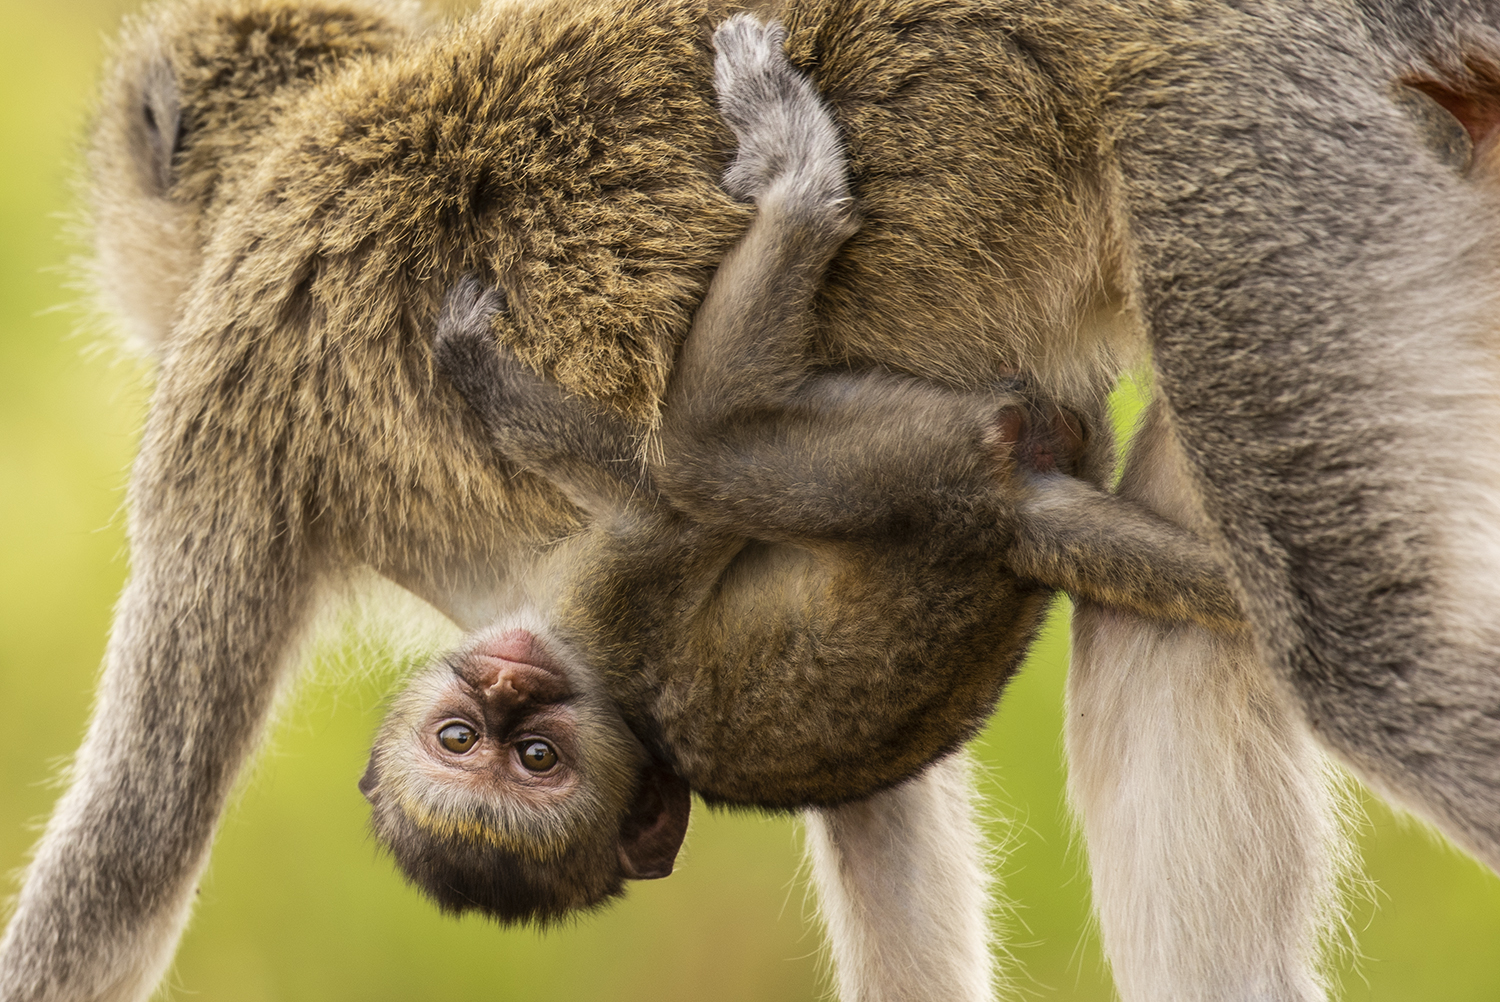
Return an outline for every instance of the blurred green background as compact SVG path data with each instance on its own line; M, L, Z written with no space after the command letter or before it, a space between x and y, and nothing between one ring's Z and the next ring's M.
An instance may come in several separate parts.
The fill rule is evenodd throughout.
M169 981L174 993L218 1000L553 999L751 1000L810 999L827 993L820 941L800 867L799 831L787 818L698 811L679 871L669 880L635 885L625 904L546 937L444 918L402 885L365 833L365 806L354 788L383 699L397 673L397 657L365 654L314 666L226 819L194 918ZM145 370L100 350L98 331L81 331L63 265L76 248L63 239L71 178L105 39L131 4L120 0L0 1L0 346L0 868L14 876L56 793L53 779L81 736L114 599L125 572L121 490L145 402ZM994 839L1009 848L999 869L1010 907L1002 918L1016 982L1027 997L1102 1000L1112 996L1107 973L1089 928L1086 875L1066 818L1059 736L1067 626L1061 612L979 744ZM1374 892L1356 900L1350 921L1358 947L1345 955L1342 997L1353 1000L1500 1000L1500 886L1493 876L1372 804L1361 836Z

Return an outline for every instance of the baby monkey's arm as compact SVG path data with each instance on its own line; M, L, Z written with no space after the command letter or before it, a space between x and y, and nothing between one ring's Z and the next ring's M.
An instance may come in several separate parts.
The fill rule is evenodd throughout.
M434 350L436 365L484 422L498 450L505 456L552 481L578 506L597 515L617 510L649 488L649 479L630 430L620 418L595 403L568 394L558 385L538 375L494 339L492 318L507 307L503 296L471 277L463 279L448 293L438 321Z
M813 372L804 353L816 294L829 262L857 226L835 122L809 81L785 60L781 28L742 17L729 20L715 35L720 107L741 143L724 181L732 193L755 200L759 218L722 264L682 350L668 390L659 481L672 500L703 522L766 538L794 541L820 536L875 539L908 526L920 528L965 515L1015 523L1014 542L1006 557L1017 575L1156 618L1196 621L1217 631L1240 629L1241 617L1226 577L1211 550L1196 536L1121 498L1070 475L1088 433L1055 406L1010 393L961 393L910 378L871 373Z
M1015 573L1105 605L1127 609L1151 618L1172 621L1192 621L1220 633L1240 633L1246 626L1221 562L1201 538L1138 505L1077 478L1054 473L1030 475L1028 488L1018 504L1016 538L1007 557Z

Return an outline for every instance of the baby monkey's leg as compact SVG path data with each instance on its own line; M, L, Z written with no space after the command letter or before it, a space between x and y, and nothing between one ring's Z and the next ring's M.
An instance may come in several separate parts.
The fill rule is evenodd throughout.
M763 25L745 14L727 20L715 33L717 86L721 111L739 140L739 149L725 176L726 189L756 203L759 215L739 245L726 257L695 320L694 331L685 343L669 391L668 423L675 429L691 429L746 409L739 401L754 405L790 392L803 380L805 364L802 337L811 321L811 302L832 256L858 226L852 212L845 158L833 118L810 82L788 63L783 52L784 31L778 23ZM743 364L773 381L770 387L725 363Z
M785 61L780 27L740 16L719 28L717 71L721 107L741 143L726 176L727 187L756 201L759 212L743 240L725 257L684 344L668 390L662 432L662 484L675 503L704 522L771 539L879 533L916 500L920 484L945 484L963 476L982 458L977 446L994 414L980 398L962 396L911 380L872 375L811 373L805 355L814 299L833 254L857 228L842 149L831 114L806 79Z
M737 402L754 415L759 391L772 405L794 394L805 378L799 342L789 331L808 322L811 299L828 261L854 228L845 187L844 167L831 117L812 88L784 59L781 28L741 16L730 20L716 33L718 82L723 112L741 140L740 152L725 181L733 191L756 200L762 211L749 236L722 266L672 379L664 441L694 442L695 421L731 421ZM973 820L973 785L962 763L950 760L873 799L810 814L806 838L836 967L839 996L847 1002L932 998L977 1002L994 998L983 838ZM758 293L768 308L759 317L734 314ZM719 393L732 394L725 407L716 407ZM737 271L745 285L735 290Z

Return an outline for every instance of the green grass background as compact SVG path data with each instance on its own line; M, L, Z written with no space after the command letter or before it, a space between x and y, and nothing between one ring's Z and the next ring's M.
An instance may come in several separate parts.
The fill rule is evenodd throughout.
M799 864L799 831L789 818L698 811L678 873L666 881L637 884L624 904L546 936L443 918L402 884L365 834L365 807L355 788L380 705L396 673L391 660L366 656L315 669L234 801L170 982L174 995L222 1000L551 999L752 1000L809 999L827 992L820 943ZM62 267L72 249L59 235L104 39L130 4L113 0L0 0L0 394L0 871L16 872L56 793L53 778L82 735L113 602L125 572L121 491L146 399L143 370L91 350L98 332L78 334ZM1109 999L1109 979L1089 927L1086 877L1066 817L1059 733L1067 628L1060 612L978 746L994 838L1010 848L998 870L1011 907L1004 917L1013 975L1030 998ZM1500 1000L1500 887L1494 877L1374 805L1361 837L1375 892L1356 901L1351 920L1359 948L1341 974L1344 999L1461 1001Z

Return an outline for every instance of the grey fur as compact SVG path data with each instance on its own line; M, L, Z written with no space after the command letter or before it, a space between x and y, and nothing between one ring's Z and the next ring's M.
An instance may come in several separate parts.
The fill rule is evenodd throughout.
M707 112L701 12L664 2L579 12L494 4L434 42L411 41L421 21L395 4L334 4L357 30L257 59L214 61L237 50L214 28L229 2L185 0L139 21L117 59L94 158L101 286L163 362L131 493L134 572L120 607L93 725L0 948L0 998L142 998L166 966L228 787L260 729L313 583L324 568L366 562L476 627L495 618L496 574L528 565L529 546L577 530L577 517L552 487L495 460L478 426L433 377L426 342L442 293L468 272L494 276L517 306L498 326L518 354L650 432L675 343L743 213L711 188L721 128ZM1493 98L1496 9L1489 3L1289 3L796 0L781 7L789 43L845 124L868 226L848 243L829 273L815 360L918 374L971 390L1020 370L1052 401L1090 417L1139 331L1149 331L1168 419L1184 456L1187 506L1230 562L1258 661L1295 715L1366 778L1423 813L1494 866L1497 859L1497 505L1493 149L1480 134L1466 175L1438 159L1389 91L1408 77L1450 110ZM840 977L860 997L921 997L931 986L982 994L986 956L971 913L954 951L924 941L911 953L945 972L882 967L850 942L895 943L976 865L972 855L931 883L916 878L931 861L901 830L939 828L968 810L952 772L832 810L810 831L844 939L836 952L866 967ZM125 137L157 54L171 63L183 114L168 198L159 198L161 149ZM1212 901L1182 920L1208 949L1239 953L1249 925L1218 925ZM870 886L873 859L890 861L919 899L903 911ZM257 5L305 31L317 2ZM607 59L568 43L585 30L613 33ZM578 112L565 87L585 78L606 105ZM1095 862L1125 875L1137 862L1124 851ZM995 133L979 140L962 129L972 119Z
M1121 95L1142 125L1118 146L1123 200L1129 214L1139 303L1151 331L1161 408L1143 430L1141 467L1122 489L1155 496L1156 508L1212 536L1231 562L1253 641L1240 645L1083 606L1070 704L1071 787L1089 839L1102 927L1124 999L1322 999L1321 947L1338 923L1336 885L1348 852L1313 737L1383 793L1426 817L1493 867L1500 863L1500 635L1494 628L1497 475L1496 218L1490 150L1476 142L1472 168L1434 157L1389 96L1396 80L1414 80L1495 103L1500 92L1471 68L1495 61L1494 5L1369 5L1361 22L1334 7L1260 5L1220 14L1211 33L1185 22L1186 56L1143 72ZM1292 110L1268 130L1261 107L1233 99L1247 87L1272 88L1264 103ZM1174 708L1147 731L1139 716L1166 703ZM1122 777L1118 763L1158 763Z
M731 17L715 31L715 78L720 112L736 134L737 150L723 177L725 188L738 197L754 201L756 193L765 191L774 177L797 177L800 189L781 196L814 204L848 198L847 169L836 127L807 76L793 68L784 55L786 29L776 21L763 23L748 14ZM805 158L794 172L787 169L787 160L795 156Z
M1483 610L1496 587L1474 558L1494 554L1500 521L1493 503L1500 409L1495 347L1496 206L1488 191L1464 182L1409 141L1408 127L1385 94L1393 63L1389 51L1360 45L1361 29L1335 11L1264 9L1258 17L1296 29L1297 46L1249 29L1206 36L1168 72L1145 74L1126 103L1172 89L1178 101L1141 107L1150 124L1120 147L1123 190L1131 213L1142 308L1151 326L1160 388L1189 461L1195 491L1232 563L1262 659L1301 704L1313 731L1364 776L1429 817L1492 865L1500 865L1500 636ZM1455 4L1438 19L1414 5L1377 11L1376 37L1404 24L1407 45L1441 66L1460 61L1451 42L1474 35L1459 28L1478 9ZM1270 78L1299 109L1275 132L1249 127L1253 112L1227 95ZM1312 47L1319 53L1316 79L1298 73ZM1251 209L1267 201L1282 207L1274 218ZM1212 276L1188 285L1175 276Z
M1029 634L1040 592L1021 578L1074 588L1146 612L1239 627L1226 581L1196 538L1068 474L1080 464L1087 434L1011 389L964 394L885 374L814 372L805 363L811 306L829 259L856 228L832 119L811 88L778 86L791 71L779 49L780 30L734 17L715 36L721 104L742 108L732 120L740 145L730 169L759 210L751 229L720 265L667 389L658 462L632 462L628 432L617 418L529 372L492 335L503 301L468 279L453 289L439 318L436 364L482 418L501 454L551 481L591 514L595 527L550 558L561 585L553 606L511 611L503 622L567 653L554 662L576 692L604 690L651 753L711 802L771 808L829 806L878 794L948 753L988 715L1020 649L1003 637ZM466 903L503 920L551 920L571 908L592 907L619 890L615 854L559 857L547 882L532 860L587 829L618 845L618 814L560 824L554 803L537 809L497 780L482 843L466 822L473 769L448 769L444 753L407 735L445 722L446 680L467 659L462 652L439 660L415 679L382 729L367 777L379 832L414 883L452 908L454 873L529 872L504 898L473 892ZM401 820L382 776L425 777L422 804L452 804L463 816ZM579 781L569 802L622 803L644 783L634 775L618 790ZM434 877L432 860L468 859ZM644 767L633 757L610 774ZM581 733L584 753L599 740ZM778 96L761 104L744 94Z

